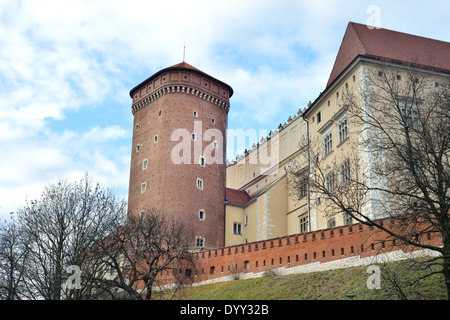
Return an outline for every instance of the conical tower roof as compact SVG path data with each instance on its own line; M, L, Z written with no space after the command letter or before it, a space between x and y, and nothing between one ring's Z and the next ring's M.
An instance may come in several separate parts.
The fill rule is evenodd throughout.
M170 71L177 70L181 70L192 71L207 78L220 84L226 87L229 91L229 96L230 98L233 94L233 89L227 84L211 76L197 68L183 61L184 62L179 63L167 68L161 70L156 73L141 83L139 84L130 91L130 96L133 97L135 91L147 83L150 82L157 77L163 73Z

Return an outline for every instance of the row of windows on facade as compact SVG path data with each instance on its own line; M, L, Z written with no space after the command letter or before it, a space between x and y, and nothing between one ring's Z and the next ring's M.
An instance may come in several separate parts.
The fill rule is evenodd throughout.
M215 139L212 143L213 148L216 149L218 148L218 143ZM196 140L197 136L196 132L191 134L191 138L194 142ZM139 152L142 148L142 144L138 144L136 147L136 152ZM201 157L200 159L200 163L203 167L204 165L205 161L204 157ZM156 143L158 142L158 135L155 135L153 139L153 142ZM194 117L198 117L198 113L195 109L193 112L193 115ZM211 123L214 124L215 124L215 118L211 118ZM136 124L135 129L138 130L139 126L139 124ZM159 116L161 116L161 111L159 111Z
M198 190L203 190L204 186L204 184L203 179L197 178L196 182L196 186ZM141 193L145 193L147 189L146 190L147 184L148 183L144 182L141 185Z
M193 117L196 118L197 118L199 114L198 113L196 110L193 110ZM211 124L215 124L216 122L214 117L211 117ZM139 124L136 124L135 126L135 130L138 130L139 128ZM161 117L162 113L161 109L158 116Z
M214 149L218 149L219 145L217 140L214 140L212 143L213 150ZM136 147L136 152L140 152L142 148L143 145L141 144L137 144ZM191 135L191 139L194 141L196 141L197 137L197 135L196 133L192 133ZM153 140L155 144L156 143L158 142L158 135L155 135Z
M400 119L400 123L403 127L420 131L422 128L418 115L419 113L419 106L415 103L408 102L406 99L400 99L399 106L400 113L399 115ZM348 125L347 116L345 115L338 120L337 119L338 145L339 145L345 141L348 137ZM333 142L332 127L323 134L323 156L324 158L328 155L333 151ZM320 113L319 111L317 118L319 121L320 117Z
M348 139L349 136L348 127L347 115L345 114L337 120L338 146ZM324 158L330 154L333 150L333 131L331 126L323 135L322 141L323 143L323 158Z
M242 235L242 223L234 222L233 225L233 234L238 235ZM205 242L204 238L200 237L196 237L195 239L196 247L204 247L205 243ZM204 220L205 218L205 214L204 210L200 210L199 212L199 216L200 220ZM246 220L245 225L247 225L248 221L248 216L246 216Z
M324 186L327 193L334 193L335 189L340 181L340 186L344 186L351 182L351 167L350 160L351 159L347 158L338 165L337 168L327 173L324 177ZM306 197L308 193L308 177L306 169L301 175L299 182L299 199ZM337 180L339 176L339 181Z
M300 233L304 233L308 232L308 219L307 215L305 215L300 217L299 222L300 220ZM343 214L344 225L349 225L353 224L353 219L351 215L347 213ZM327 222L327 228L335 228L336 226L336 219L333 217L334 218L330 218Z
M206 158L204 156L200 156L199 160L199 164L201 167L205 167L206 165ZM148 160L147 158L142 161L142 170L147 170L148 168Z

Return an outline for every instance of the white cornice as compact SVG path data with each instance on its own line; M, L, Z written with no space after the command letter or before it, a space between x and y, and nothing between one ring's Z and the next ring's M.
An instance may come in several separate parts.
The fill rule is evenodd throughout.
M146 97L132 106L132 112L133 114L137 111L143 108L158 98L167 94L178 93L189 94L194 95L213 104L223 108L228 112L230 107L229 104L201 90L193 88L183 85L168 85L159 89Z

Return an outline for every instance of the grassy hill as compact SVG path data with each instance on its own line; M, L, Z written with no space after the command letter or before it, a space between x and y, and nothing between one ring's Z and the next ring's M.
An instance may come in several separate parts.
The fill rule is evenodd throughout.
M300 274L280 276L273 276L244 280L236 280L225 282L179 289L175 294L175 299L180 300L347 300L349 294L355 295L354 300L394 300L403 298L421 300L446 300L447 296L442 274L437 274L424 278L417 283L413 281L426 274L412 261L404 262L379 265L381 269L381 284L380 289L369 289L366 283L371 274L367 274L367 266L342 269L304 274ZM168 299L170 297L166 295L158 298ZM396 289L398 286L401 290Z

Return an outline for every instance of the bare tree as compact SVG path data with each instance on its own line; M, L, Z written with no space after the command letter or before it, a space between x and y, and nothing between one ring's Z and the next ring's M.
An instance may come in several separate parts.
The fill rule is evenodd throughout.
M190 271L193 267L192 256L189 251L188 243L192 238L181 223L172 219L163 213L153 209L138 217L132 214L128 214L128 219L125 225L96 245L94 251L95 264L103 263L105 271L98 279L98 288L111 298L141 299L150 300L155 289L169 285L180 285L190 278Z
M16 224L14 220L6 221L0 226L0 300L14 300L21 299L21 286L24 275L24 267L28 252L28 248L27 244L23 242Z
M318 156L312 158L310 184L312 190L326 202L326 214L331 215L339 214L352 219L375 227L387 233L392 241L400 242L411 247L431 250L439 255L427 260L428 265L439 264L440 269L431 269L430 274L438 272L444 275L448 295L450 299L450 221L449 217L450 201L450 85L449 78L416 66L403 64L401 68L397 65L383 61L374 66L365 68L359 92L344 92L340 107L347 109L349 135L351 139L345 143L347 152L335 157L331 156L332 160ZM322 141L311 141L311 154L321 154ZM433 244L426 240L429 234L442 238L442 244ZM380 218L389 218L390 224L382 223Z
M21 291L17 294L26 299L46 299L50 300L71 299L77 299L90 296L89 291L92 286L84 281L81 287L76 290L68 290L65 285L68 277L67 267L74 265L79 267L84 264L88 256L89 248L114 230L115 223L124 222L126 215L126 203L122 200L117 199L111 190L104 190L98 184L94 185L86 175L79 183L72 183L63 181L47 186L39 199L27 202L25 206L18 211L16 221L21 243L26 244L26 259L23 259L21 265L16 266L16 270L23 271Z

